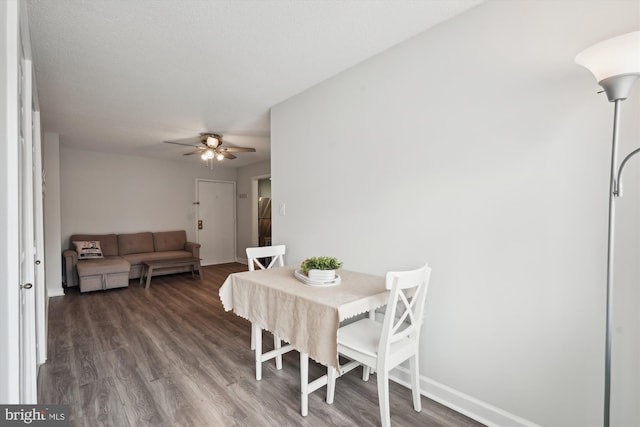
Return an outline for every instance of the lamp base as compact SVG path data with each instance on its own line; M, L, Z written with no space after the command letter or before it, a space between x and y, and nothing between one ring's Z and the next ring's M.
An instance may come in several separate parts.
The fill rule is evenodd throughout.
M630 74L623 74L610 77L604 79L599 82L600 85L604 90L607 95L609 101L613 102L617 100L626 100L635 82L640 76L640 74L634 73Z

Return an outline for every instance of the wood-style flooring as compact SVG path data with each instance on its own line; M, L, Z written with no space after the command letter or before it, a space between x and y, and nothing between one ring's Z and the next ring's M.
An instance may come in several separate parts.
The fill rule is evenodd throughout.
M338 380L334 405L326 405L324 388L309 397L309 416L300 416L299 356L296 351L285 354L283 370L276 370L273 361L263 364L263 380L255 381L253 352L249 349L250 323L223 309L217 291L229 273L247 270L245 265L235 263L204 267L204 280L182 274L153 277L150 289L144 289L133 279L128 288L79 294L77 288L66 289L66 296L52 298L49 305L48 360L39 370L38 381L39 404L70 404L70 425L76 426L379 426L379 415L375 374L367 383L360 380L361 370L356 369ZM422 398L422 413L413 411L411 390L390 381L391 418L393 426L479 426L476 422L426 398ZM325 373L321 366L310 363L310 379ZM265 332L264 347L274 344Z

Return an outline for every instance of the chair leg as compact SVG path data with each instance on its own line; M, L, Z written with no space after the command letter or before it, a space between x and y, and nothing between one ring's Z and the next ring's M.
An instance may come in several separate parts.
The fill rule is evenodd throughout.
M362 378L365 382L369 380L369 378L370 374L376 372L368 366L363 364L363 371ZM369 311L369 319L376 321L376 310L375 309Z
M410 366L411 380L413 400L414 408L416 412L421 412L421 398L419 380L419 366L418 355L416 354L410 358Z
M365 382L369 380L369 375L370 377L371 370L369 366L363 364L363 369L362 378Z
M281 341L280 337L274 334L274 349L280 349L281 347ZM278 355L275 359L276 359L276 369L280 370L281 368L282 370L282 355Z
M300 352L300 370L301 392L301 415L305 417L308 415L308 403L309 389L308 376L309 358L308 353Z
M253 324L252 323L251 330L251 339L250 348L251 350L255 350L255 333L253 328Z
M262 374L262 329L258 326L252 323L252 330L254 335L255 341L255 364L256 380L261 380Z
M332 404L334 400L335 392L335 386L337 374L337 370L331 366L327 366L327 393L326 400L327 404Z
M381 369L378 366L377 379L378 397L379 401L381 424L382 427L391 427L390 418L389 395L388 379L388 373L385 369Z

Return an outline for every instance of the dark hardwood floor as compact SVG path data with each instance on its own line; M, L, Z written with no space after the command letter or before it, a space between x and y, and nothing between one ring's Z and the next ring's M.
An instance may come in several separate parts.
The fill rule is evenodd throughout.
M263 381L255 381L253 353L249 350L250 326L247 321L223 310L217 291L229 273L246 270L246 265L234 264L204 267L204 280L193 279L190 274L153 277L150 289L145 289L132 279L128 288L79 294L77 288L67 289L65 296L50 299L49 311L48 362L40 368L38 378L39 404L70 404L70 425L78 426L379 426L379 417L375 375L366 383L360 379L360 368L338 379L334 405L325 404L325 388L310 395L308 417L300 416L299 357L297 351L284 355L284 367L279 372L272 361L263 364ZM393 426L479 426L476 422L424 397L422 413L413 411L411 391L391 381L390 386L391 418ZM311 363L310 379L324 374L321 366ZM265 348L272 341L265 336Z

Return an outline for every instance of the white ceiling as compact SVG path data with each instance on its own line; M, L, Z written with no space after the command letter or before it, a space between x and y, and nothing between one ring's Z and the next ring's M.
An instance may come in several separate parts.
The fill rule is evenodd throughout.
M128 0L28 0L28 17L43 126L46 131L59 133L61 145L106 152L162 158L200 161L197 156L181 157L189 148L161 143L165 140L191 142L202 131L215 131L224 135L226 144L255 147L257 153L240 153L235 161L222 161L226 166L237 167L269 159L270 107L338 73L478 4L484 0Z

